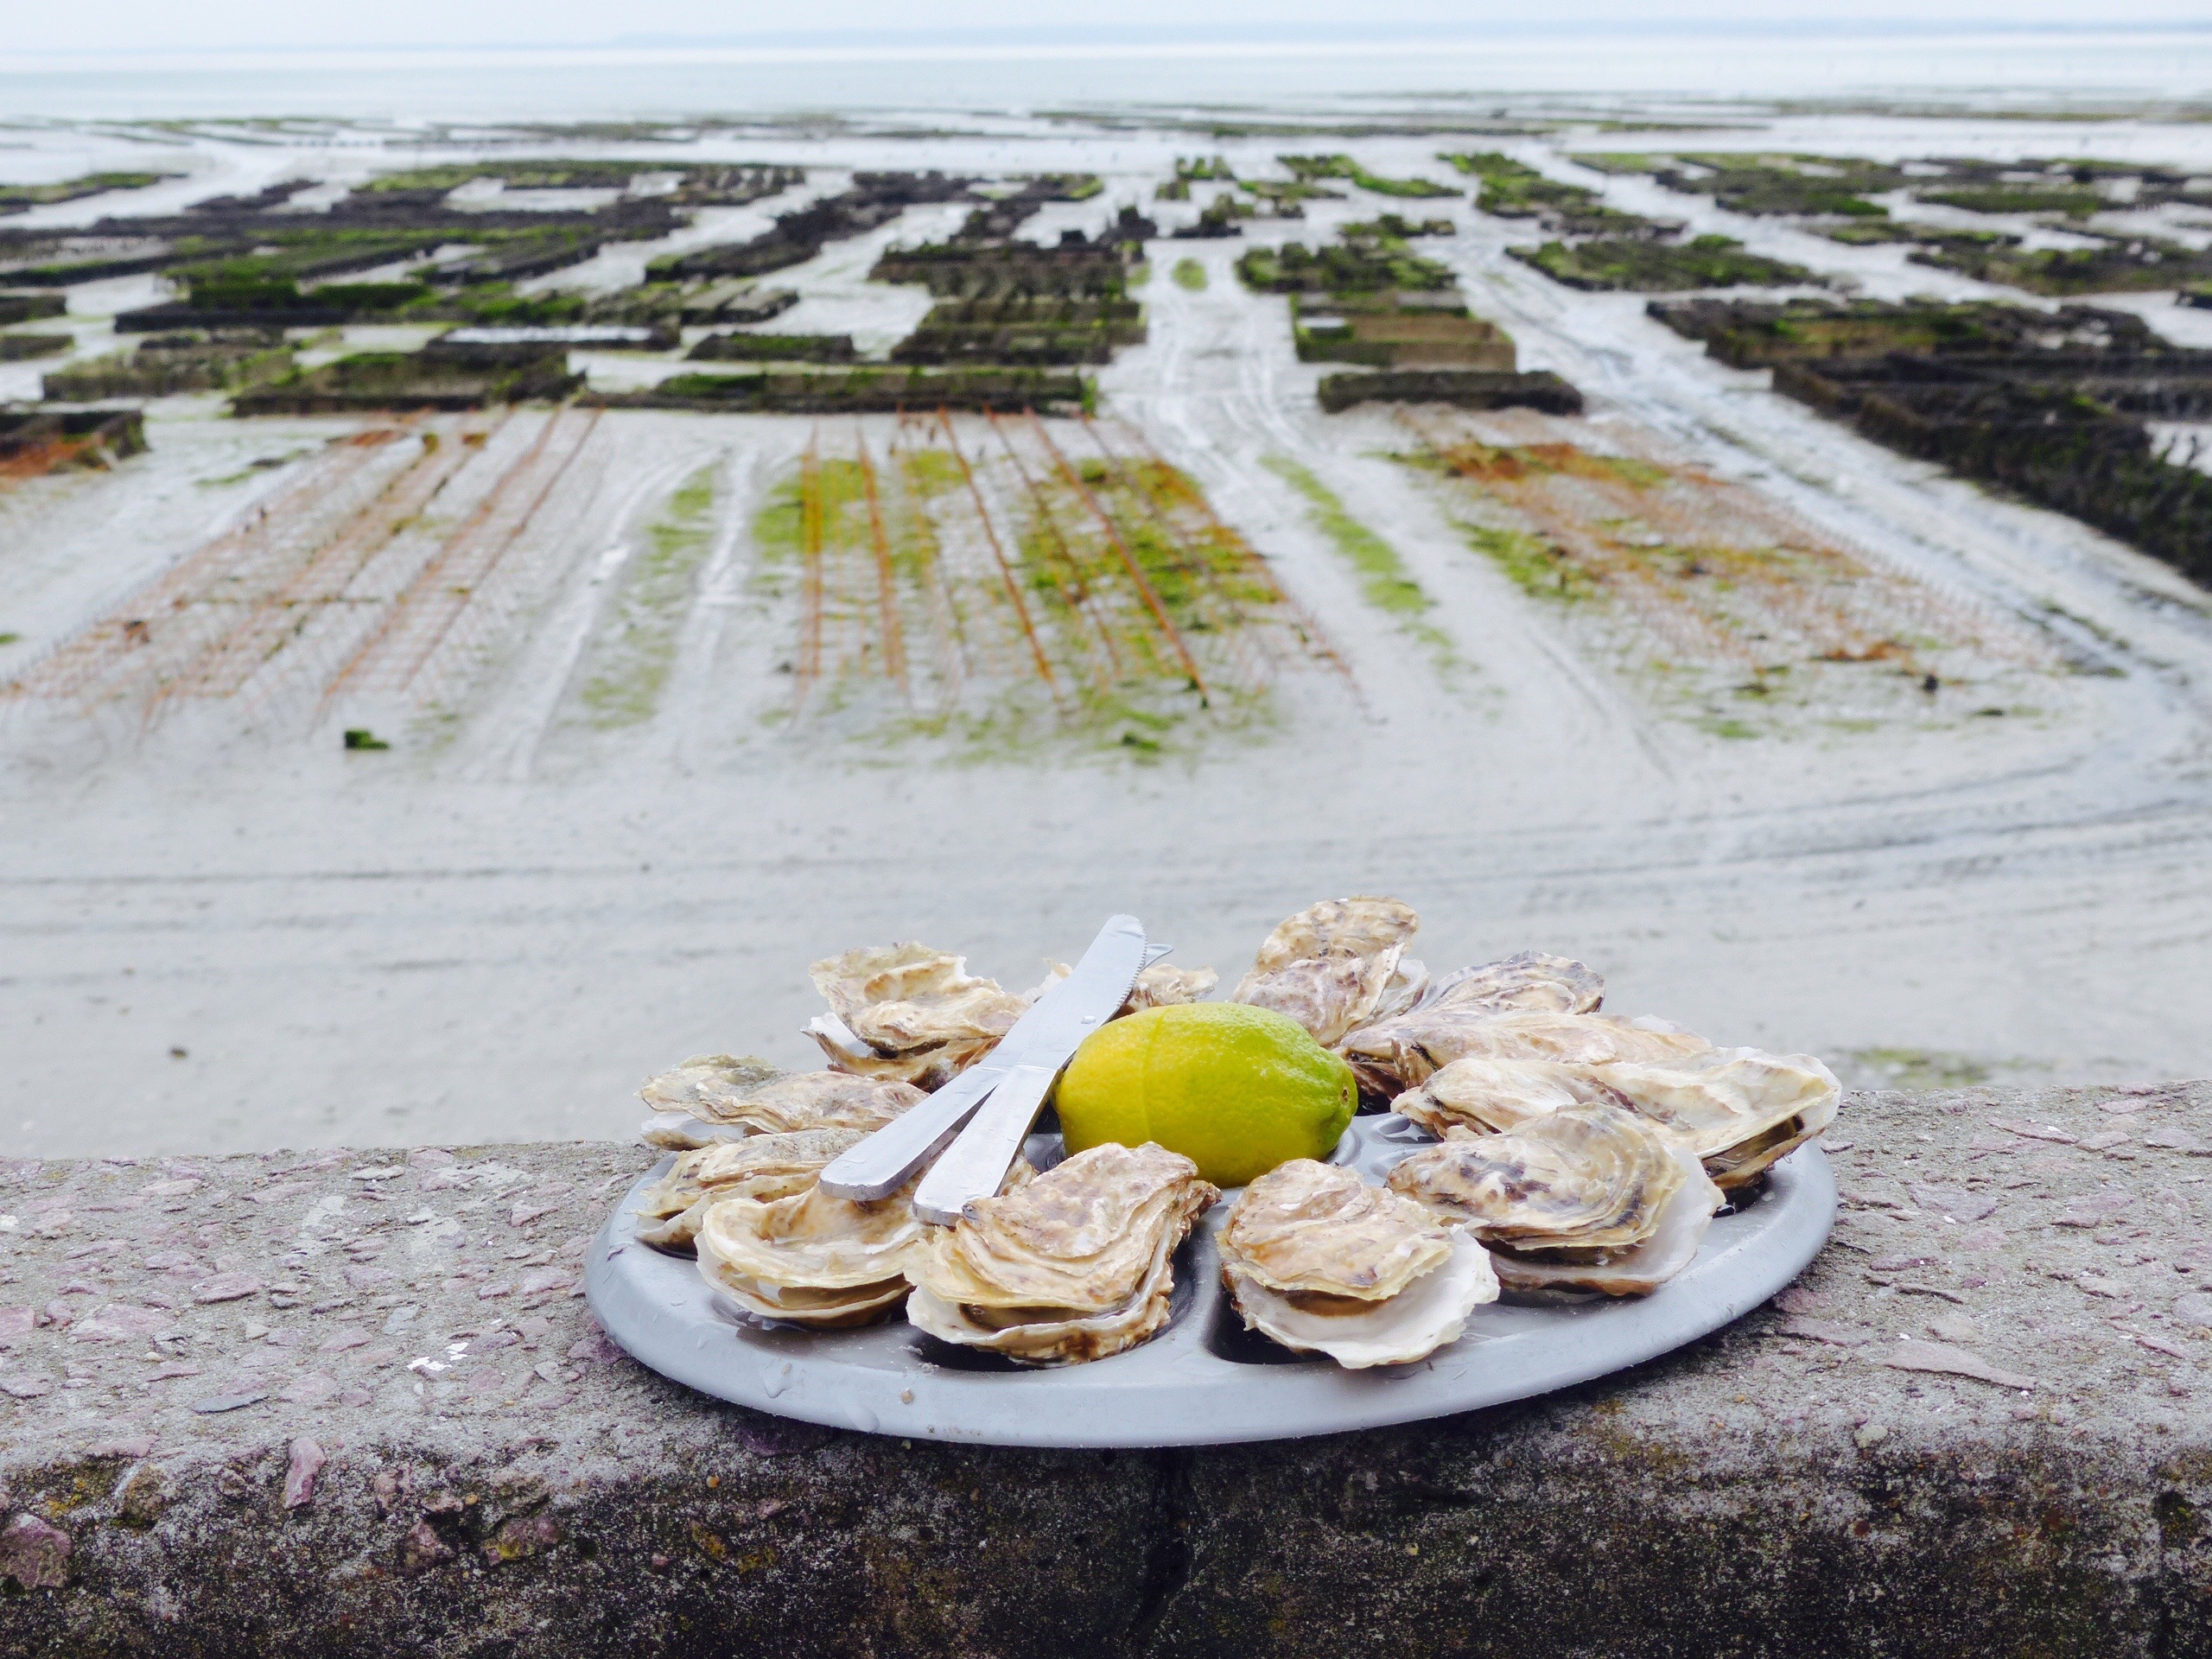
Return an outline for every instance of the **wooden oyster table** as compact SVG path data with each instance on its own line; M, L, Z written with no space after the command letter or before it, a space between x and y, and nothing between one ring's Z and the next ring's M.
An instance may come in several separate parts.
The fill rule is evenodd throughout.
M592 1243L584 1281L591 1308L607 1333L644 1365L713 1396L793 1419L912 1439L1010 1446L1143 1447L1275 1440L1408 1422L1535 1395L1639 1363L1702 1336L1757 1306L1795 1279L1824 1243L1834 1217L1837 1190L1825 1154L1814 1144L1782 1160L1745 1208L1716 1217L1692 1267L1648 1298L1548 1306L1491 1305L1477 1308L1462 1338L1416 1364L1351 1373L1321 1357L1294 1355L1246 1331L1221 1287L1215 1238L1230 1205L1226 1197L1203 1217L1175 1261L1174 1315L1167 1330L1144 1344L1103 1361L1038 1370L938 1343L901 1319L850 1332L808 1332L755 1322L715 1296L690 1259L662 1253L634 1239L634 1206L667 1161L626 1193ZM1333 1157L1376 1179L1430 1138L1395 1114L1356 1118ZM1050 1162L1057 1136L1032 1161Z

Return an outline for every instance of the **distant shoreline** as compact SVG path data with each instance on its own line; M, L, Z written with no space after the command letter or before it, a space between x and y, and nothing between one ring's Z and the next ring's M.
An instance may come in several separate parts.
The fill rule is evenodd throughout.
M0 51L0 119L44 121L380 117L398 121L728 118L806 111L1011 112L1116 107L1409 113L1418 106L1469 114L1469 99L1554 98L1592 106L1608 99L1731 100L1766 106L1906 105L1914 113L2049 114L2058 120L2148 113L2197 121L2212 110L2212 26L1891 30L1835 24L1827 31L1654 33L1634 26L1589 35L1300 35L1000 40L901 38L743 45L594 45Z
M1381 54L1433 49L1564 48L1598 51L1626 42L1715 45L1889 43L2163 41L2212 38L2212 20L2101 20L2094 23L1997 20L1962 21L1815 13L1768 20L1628 17L1599 25L1543 21L1445 22L1382 20L1356 24L1189 25L1133 24L979 29L770 30L707 34L639 33L522 44L502 41L321 42L299 41L198 46L0 47L0 67L47 62L139 66L275 59L353 63L385 56L439 59L765 61L990 59L1092 55L1191 56L1355 52Z

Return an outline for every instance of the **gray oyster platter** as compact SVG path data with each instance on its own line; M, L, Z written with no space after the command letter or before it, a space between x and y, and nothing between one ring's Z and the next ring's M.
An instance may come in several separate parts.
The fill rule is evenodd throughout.
M1647 1298L1477 1307L1462 1338L1415 1364L1348 1372L1325 1357L1296 1355L1246 1331L1221 1287L1215 1238L1230 1205L1227 1197L1200 1220L1176 1259L1173 1317L1153 1340L1109 1358L1060 1368L1030 1369L938 1342L899 1319L850 1332L810 1332L756 1320L714 1293L692 1261L639 1243L632 1233L639 1196L673 1160L664 1160L626 1193L592 1243L584 1279L589 1305L607 1333L644 1365L710 1395L782 1416L871 1433L966 1443L1065 1447L1151 1447L1265 1440L1404 1423L1514 1401L1592 1379L1652 1359L1728 1323L1789 1285L1822 1246L1834 1220L1837 1192L1827 1159L1815 1143L1781 1160L1739 1208L1715 1218L1692 1266ZM1357 1117L1332 1158L1376 1179L1430 1137L1400 1116ZM1032 1140L1030 1160L1042 1168L1056 1159L1058 1136Z

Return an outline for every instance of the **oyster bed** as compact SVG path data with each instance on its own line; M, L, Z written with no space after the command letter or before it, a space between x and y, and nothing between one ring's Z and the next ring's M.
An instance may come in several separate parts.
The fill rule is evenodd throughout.
M1173 1304L1167 1328L1142 1345L1086 1364L1041 1370L940 1342L906 1322L830 1332L794 1330L748 1319L715 1294L692 1262L638 1242L632 1213L674 1160L665 1159L618 1202L588 1252L585 1290L601 1325L636 1358L671 1378L724 1400L803 1421L901 1436L988 1444L1109 1447L1226 1443L1287 1438L1427 1419L1540 1394L1643 1363L1730 1322L1785 1287L1821 1247L1834 1217L1836 1191L1825 1153L1808 1144L1771 1166L1764 1182L1712 1223L1692 1264L1648 1296L1628 1300L1494 1304L1479 1308L1463 1337L1417 1363L1348 1372L1321 1355L1296 1355L1246 1330L1223 1289L1217 1237L1232 1207L1220 1203L1201 1217L1175 1260ZM1431 1138L1404 1118L1385 1114L1357 1118L1332 1157L1376 1182ZM1036 1136L1027 1150L1031 1163L1047 1167L1058 1158L1058 1136Z

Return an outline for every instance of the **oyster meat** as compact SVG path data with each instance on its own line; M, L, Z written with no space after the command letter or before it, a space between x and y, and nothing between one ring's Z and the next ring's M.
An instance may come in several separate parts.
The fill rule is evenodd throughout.
M955 1226L933 1230L906 1269L914 1288L906 1311L911 1323L944 1341L995 1351L1029 1364L1059 1364L1101 1358L1141 1343L1166 1324L1173 1288L1173 1256L1197 1217L1220 1196L1191 1160L1152 1143L1132 1148L1109 1142L1077 1154L1010 1191L971 1203Z
M765 1175L753 1190L709 1193L696 1221L694 1242L701 1273L709 1284L754 1314L813 1327L841 1328L872 1323L894 1309L909 1294L906 1267L920 1245L925 1227L911 1209L912 1184L883 1200L861 1203L834 1197L818 1185L821 1163L780 1181ZM740 1143L727 1151L741 1154L754 1143ZM797 1137L769 1136L760 1140L786 1141Z
M1510 1290L1592 1290L1615 1295L1647 1294L1688 1265L1723 1198L1694 1154L1643 1118L1621 1107L1599 1103L1552 1111L1505 1133L1449 1140L1413 1154L1391 1171L1387 1181L1391 1190L1470 1230L1490 1249L1499 1280Z
M810 976L832 1012L812 1021L809 1028L836 1071L934 1090L989 1052L1028 1007L1030 998L1002 989L995 981L967 975L964 958L914 943L853 950L811 964Z
M696 1058L645 1083L639 1096L655 1113L640 1131L646 1144L683 1150L754 1134L775 1134L810 1128L847 1128L869 1132L887 1124L925 1096L911 1084L828 1071L786 1075L759 1060L711 1056Z
M708 1205L722 1198L741 1197L763 1201L788 1196L810 1186L822 1168L864 1137L864 1131L854 1128L819 1128L753 1135L683 1153L664 1177L640 1197L637 1236L646 1243L676 1250L691 1247Z
M1324 1047L1337 1047L1351 1033L1389 1011L1409 1009L1427 988L1427 969L1402 956L1420 925L1415 912L1398 900L1371 897L1356 897L1313 904L1279 925L1264 941L1231 1000L1275 1010L1303 1025Z
M1247 1185L1228 1217L1218 1240L1224 1287L1246 1325L1295 1351L1325 1353L1348 1369L1416 1361L1458 1338L1473 1307L1497 1299L1500 1287L1487 1252L1463 1228L1442 1223L1421 1205L1363 1181L1356 1171L1311 1160L1294 1160L1279 1166Z

